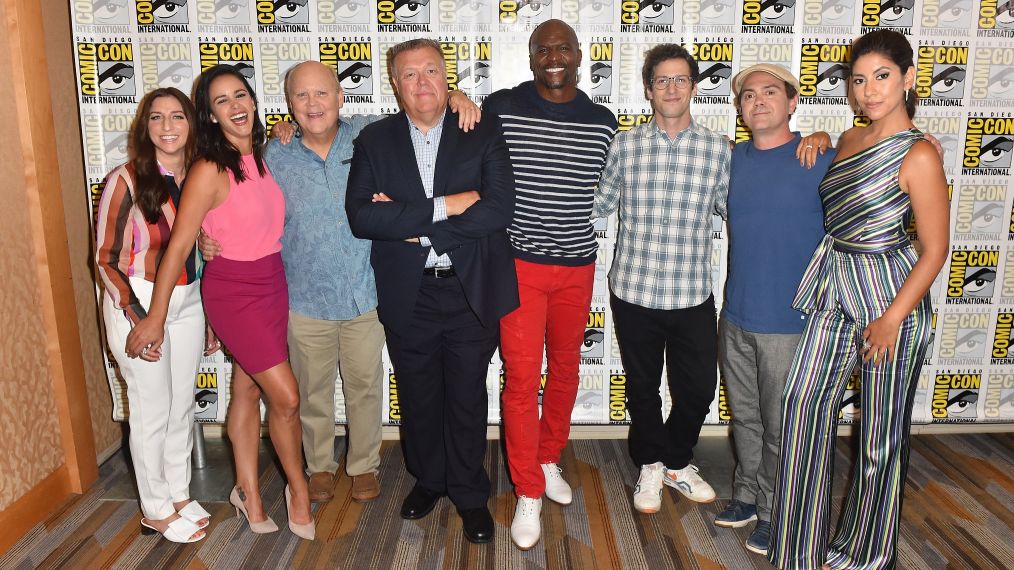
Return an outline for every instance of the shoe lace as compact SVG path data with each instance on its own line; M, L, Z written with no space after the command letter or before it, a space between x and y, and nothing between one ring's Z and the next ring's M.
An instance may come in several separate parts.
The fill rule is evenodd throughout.
M545 464L547 467L546 474L548 478L557 479L562 479L562 468L555 464Z
M518 500L521 512L520 514L526 515L530 515L535 513L538 500L533 498L531 498L524 496L520 496Z
M643 492L658 492L661 488L663 484L662 479L663 468L656 466L650 465L642 467L641 473L638 482L639 489Z

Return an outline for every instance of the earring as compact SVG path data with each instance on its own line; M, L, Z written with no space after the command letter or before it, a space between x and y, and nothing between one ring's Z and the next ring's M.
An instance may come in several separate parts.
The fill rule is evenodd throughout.
M910 89L905 89L905 95L904 95L906 103L910 102L909 101L910 91Z

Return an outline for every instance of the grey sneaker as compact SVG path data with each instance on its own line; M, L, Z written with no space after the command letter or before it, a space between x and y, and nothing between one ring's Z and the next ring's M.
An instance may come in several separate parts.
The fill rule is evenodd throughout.
M752 521L757 520L757 511L755 505L746 503L733 499L721 513L716 516L714 523L717 526L727 528L739 528L745 526Z
M752 552L763 556L767 555L770 542L770 522L766 521L760 520L753 531L748 538L745 544L746 548Z

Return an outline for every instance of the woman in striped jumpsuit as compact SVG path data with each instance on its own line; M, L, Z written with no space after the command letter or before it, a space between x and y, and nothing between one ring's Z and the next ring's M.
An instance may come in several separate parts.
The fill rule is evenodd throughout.
M897 531L907 462L912 399L930 331L931 309L927 292L947 257L949 208L945 177L939 155L910 122L915 110L913 51L904 35L882 29L863 36L852 45L850 83L854 98L872 124L851 129L841 136L837 156L820 186L827 235L818 247L800 285L794 306L810 315L785 387L780 469L775 492L769 559L776 567L786 569L870 569L894 567ZM842 520L829 546L827 539L837 415L844 389L861 356L862 406L858 465L842 510ZM915 254L905 231L911 213L917 218L922 254Z

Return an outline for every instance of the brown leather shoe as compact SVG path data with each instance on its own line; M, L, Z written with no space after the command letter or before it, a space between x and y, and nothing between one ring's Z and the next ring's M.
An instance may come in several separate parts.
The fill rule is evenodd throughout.
M376 499L380 494L380 487L378 479L374 473L367 473L365 474L353 476L353 480L351 496L354 501L361 502L367 502Z
M309 479L309 497L311 501L318 502L323 502L328 501L333 498L335 481L333 473L327 472L317 472L312 474Z

